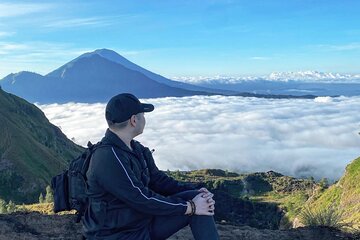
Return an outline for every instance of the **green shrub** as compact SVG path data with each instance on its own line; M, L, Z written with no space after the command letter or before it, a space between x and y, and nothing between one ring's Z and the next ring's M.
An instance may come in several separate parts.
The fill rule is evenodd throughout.
M349 223L345 223L344 221L343 212L339 210L332 206L328 208L324 208L317 210L310 209L309 207L304 208L300 215L300 222L306 226L322 226L331 227L339 229L346 227L349 227Z
M50 186L48 185L46 188L45 203L50 203L54 202L54 199L53 192Z
M7 213L11 213L16 211L17 209L16 205L15 204L15 203L10 200L6 207L7 207Z
M7 209L5 200L1 199L0 200L0 214L7 213Z
M43 193L40 193L39 198L39 203L44 203L45 201L45 197L44 199Z
M2 199L0 199L0 214L5 214L15 212L17 209L17 207L14 202L10 200L7 204L6 201Z

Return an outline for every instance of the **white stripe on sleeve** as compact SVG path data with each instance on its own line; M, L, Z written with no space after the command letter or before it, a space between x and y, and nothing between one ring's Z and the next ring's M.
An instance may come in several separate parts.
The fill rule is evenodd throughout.
M120 160L115 152L113 147L112 146L112 150L116 158L121 165L127 176L132 186L140 192L142 196L148 200L152 199L153 200L170 205L177 206L187 206L186 204L180 203L172 203L168 202L152 197L148 197L144 194L142 192L140 188L134 185L132 180L129 175L123 164Z

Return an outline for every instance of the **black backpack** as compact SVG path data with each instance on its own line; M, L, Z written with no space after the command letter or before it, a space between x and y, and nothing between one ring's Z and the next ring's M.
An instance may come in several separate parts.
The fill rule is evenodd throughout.
M55 213L59 212L64 211L76 210L76 223L80 222L88 203L87 189L88 187L86 180L86 173L88 169L91 157L93 153L98 147L112 146L110 145L103 144L100 142L94 145L90 142L87 143L88 148L79 156L75 159L70 162L69 168L62 173L52 178L51 185L54 195L54 207L53 209Z

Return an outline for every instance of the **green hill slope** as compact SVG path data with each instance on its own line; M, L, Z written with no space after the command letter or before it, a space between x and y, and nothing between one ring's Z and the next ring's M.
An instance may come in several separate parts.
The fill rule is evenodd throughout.
M360 228L360 157L359 157L346 167L345 173L341 179L335 184L331 186L322 193L317 196L315 196L313 200L308 203L311 208L320 210L329 208L333 207L344 213L343 214L344 222L352 223L353 227Z
M192 171L179 171L173 172L167 171L166 173L176 179L181 181L199 183L215 193L215 200L217 205L215 217L217 221L225 220L233 224L243 224L258 228L267 228L274 229L291 227L294 219L300 212L306 202L314 193L318 185L313 179L298 179L280 174L272 171L247 174L239 174L218 169L203 169Z
M23 202L27 203L37 201L40 191L44 191L45 188L50 182L51 177L62 171L66 166L68 161L80 152L81 148L66 138L59 128L51 124L42 112L34 105L14 95L7 93L0 89L0 198L17 202Z

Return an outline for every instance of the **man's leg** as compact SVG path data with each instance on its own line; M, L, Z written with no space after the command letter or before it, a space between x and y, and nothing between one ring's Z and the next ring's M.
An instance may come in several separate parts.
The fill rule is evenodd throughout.
M195 240L215 240L219 239L218 233L216 227L214 220L212 216L202 216L196 215L190 216L185 215L181 216L156 216L152 222L150 229L151 240L157 240L166 239L181 229L190 224L191 229ZM196 195L200 193L196 190L190 190L192 191L187 191L176 194L170 197L176 197L181 198L185 200L189 200L193 199Z

